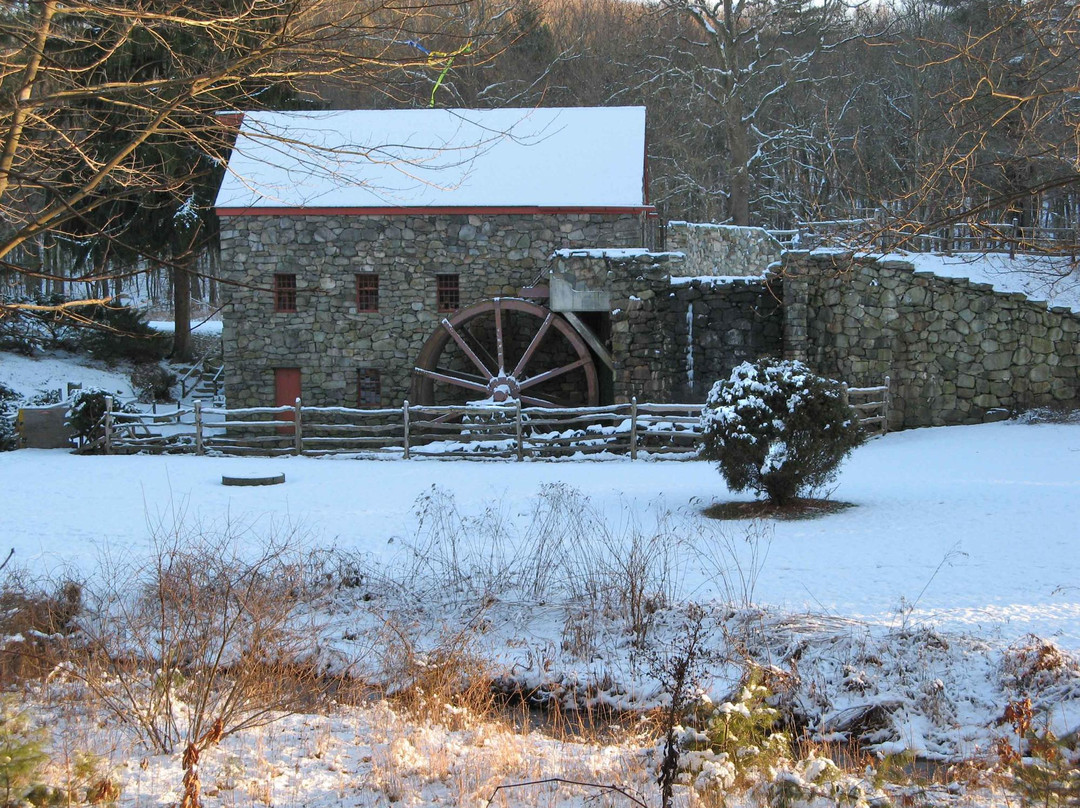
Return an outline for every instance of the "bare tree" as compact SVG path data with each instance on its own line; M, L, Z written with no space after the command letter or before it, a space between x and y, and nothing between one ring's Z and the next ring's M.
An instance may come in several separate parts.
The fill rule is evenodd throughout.
M1080 165L1080 7L1055 0L1039 0L1028 3L963 3L952 14L944 37L925 36L920 71L938 73L943 86L929 101L940 111L935 148L914 167L918 181L911 191L900 198L898 214L911 233L927 232L958 222L995 222L1009 225L1076 228ZM1076 233L1061 246L1073 250Z
M737 225L749 225L756 195L755 175L769 163L767 155L783 150L791 139L804 139L813 136L798 125L775 115L776 106L795 92L827 79L811 70L821 55L852 36L848 5L841 0L807 4L799 0L661 0L660 11L688 23L676 30L682 58L670 60L670 69L678 70L696 102L687 111L696 114L692 123L709 131L716 149L723 152L727 203L725 216Z
M85 0L73 3L46 0L30 4L5 4L0 11L0 248L0 271L35 279L68 281L40 257L40 244L97 245L100 259L89 262L76 278L97 288L96 303L111 299L117 280L148 265L169 267L175 272L177 300L184 306L195 253L203 247L207 229L184 224L208 208L218 173L226 162L237 119L220 113L279 105L283 95L318 105L317 89L332 82L350 82L379 90L391 88L394 71L431 69L431 59L412 43L456 36L451 24L471 14L471 0L418 4L410 0L145 0ZM176 237L164 241L147 238L147 209L167 212L154 225L175 229ZM486 33L475 26L467 29L470 59L488 59ZM117 253L138 257L143 263L120 270L106 258ZM0 304L0 318L19 310L22 304Z

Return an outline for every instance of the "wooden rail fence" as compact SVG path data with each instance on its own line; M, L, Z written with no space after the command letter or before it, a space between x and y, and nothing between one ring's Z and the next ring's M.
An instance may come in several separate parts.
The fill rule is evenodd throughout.
M885 375L883 385L868 387L853 387L843 384L841 388L845 403L849 404L859 417L860 423L867 434L871 436L877 436L886 434L888 430L888 419L889 413L891 378Z
M119 454L146 452L269 456L351 454L415 457L526 459L607 453L637 456L691 456L696 453L700 435L700 404L657 404L636 402L601 407L565 408L522 407L518 404L473 406L414 406L405 401L401 408L365 409L304 406L299 398L293 406L228 409L203 406L202 402L161 413L120 413L108 397L100 437L80 450ZM882 386L841 388L869 434L884 434L888 426L889 377Z

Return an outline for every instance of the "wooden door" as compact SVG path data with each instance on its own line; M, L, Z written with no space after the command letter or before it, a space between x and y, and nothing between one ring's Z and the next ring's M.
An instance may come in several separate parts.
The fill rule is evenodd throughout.
M276 368L275 373L275 406L280 407L285 406L294 407L297 398L301 397L301 373L299 368ZM284 435L290 435L294 433L294 427L278 427L278 433ZM283 420L291 416L283 415L274 420Z

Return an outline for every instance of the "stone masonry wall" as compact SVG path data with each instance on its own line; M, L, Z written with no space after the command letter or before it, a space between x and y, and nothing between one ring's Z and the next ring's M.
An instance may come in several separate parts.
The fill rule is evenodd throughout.
M778 280L764 281L756 279L736 280L678 279L686 259L677 252L654 253L644 252L636 255L574 256L558 258L552 271L575 279L577 285L611 290L611 349L615 366L614 401L625 402L636 396L639 401L702 402L714 381L728 376L732 368L743 360L781 353L782 321L782 289Z
M762 228L712 224L702 224L677 221L666 224L666 250L683 252L687 258L678 270L680 276L763 276L770 266L780 261L782 253L781 245Z
M777 277L767 281L758 279L713 281L696 279L682 284L676 278L665 301L667 310L664 330L673 335L676 346L675 365L680 349L683 357L681 374L675 373L670 393L672 399L679 402L704 402L713 384L718 380L727 379L735 365L767 356L780 357L782 353L783 326L782 283Z
M879 384L885 375L892 375L891 428L983 422L1005 410L1013 412L1036 406L1076 405L1080 396L1080 317L1064 307L1051 308L1018 294L997 293L989 285L914 271L910 263L854 260L851 254L794 252L785 255L786 354L805 360L820 373L858 385Z
M480 215L459 214L388 217L330 216L245 216L222 218L221 243L225 293L223 340L226 360L226 393L230 408L273 405L275 368L300 367L304 403L326 406L356 406L358 369L374 368L380 372L382 405L398 407L409 394L413 363L442 316L436 310L436 275L458 272L462 307L482 299L518 293L519 288L542 280L552 253L559 248L586 246L634 247L641 242L641 226L637 217L592 214ZM271 289L275 273L296 273L298 312L275 313ZM356 312L355 275L376 272L380 277L379 312Z

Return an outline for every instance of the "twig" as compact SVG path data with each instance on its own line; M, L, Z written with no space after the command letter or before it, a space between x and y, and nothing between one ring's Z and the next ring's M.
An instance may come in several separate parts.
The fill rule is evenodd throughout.
M13 556L15 551L14 548L11 548L7 556L1 564L0 562L0 571L2 571L8 564Z
M524 787L528 787L553 783L565 785L573 785L599 789L620 794L641 808L650 808L647 804L618 786L589 782L572 780L559 777L553 777L544 779L501 785L495 788L486 804L485 808L489 808L497 795L500 791Z

